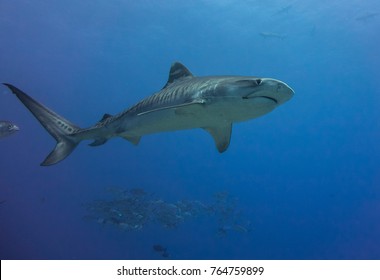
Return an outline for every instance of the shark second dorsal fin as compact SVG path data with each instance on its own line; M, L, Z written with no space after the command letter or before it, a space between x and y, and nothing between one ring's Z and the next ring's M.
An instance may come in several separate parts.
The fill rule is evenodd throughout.
M112 117L112 115L107 113L105 113L101 119L100 118L99 122L102 122L107 119L111 117Z
M174 62L171 67L170 70L169 77L167 82L163 88L165 88L169 85L178 80L189 77L193 77L192 73L182 64L179 62Z

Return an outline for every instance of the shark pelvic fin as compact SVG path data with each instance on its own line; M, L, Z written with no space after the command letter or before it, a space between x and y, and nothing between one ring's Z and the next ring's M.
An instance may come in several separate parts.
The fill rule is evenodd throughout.
M36 101L13 85L4 83L18 98L36 118L41 124L57 142L56 146L52 152L48 155L41 165L45 166L57 163L65 158L73 151L80 141L73 133L79 130L80 128L57 114L48 108Z
M214 140L216 146L219 152L222 153L227 150L228 147L230 143L230 141L232 130L232 123L225 123L218 126L208 127L203 128L208 132L210 133Z
M138 145L141 139L141 136L123 136L124 139L130 142L135 145Z
M192 73L182 64L179 62L174 62L171 66L168 80L164 87L162 88L165 88L173 83L178 80L186 78L193 77Z
M93 147L102 145L106 143L108 139L106 138L101 138L97 139L91 143L90 142L89 146Z

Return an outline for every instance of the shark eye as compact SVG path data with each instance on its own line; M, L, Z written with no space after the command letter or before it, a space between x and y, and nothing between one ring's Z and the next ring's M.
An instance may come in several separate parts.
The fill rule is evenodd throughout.
M239 80L235 82L236 85L240 87L254 87L261 84L262 80L260 79L242 79L244 80Z

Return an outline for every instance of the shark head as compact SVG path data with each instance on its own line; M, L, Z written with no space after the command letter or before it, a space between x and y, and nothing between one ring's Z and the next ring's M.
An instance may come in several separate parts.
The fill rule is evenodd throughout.
M275 109L278 106L293 98L294 92L288 85L281 81L270 78L246 77L232 76L221 79L213 95L223 104L230 104L222 111L226 112L229 111L230 120L239 121L258 117L268 113Z
M254 80L257 85L247 89L248 91L253 90L241 98L245 99L250 100L250 99L261 98L267 99L274 102L277 106L282 104L289 100L293 97L294 93L293 89L289 87L286 83L275 79L269 78L258 78L254 79Z
M285 83L281 81L275 79L269 78L245 77L232 77L234 78L224 80L226 81L220 85L225 88L224 93L229 96L239 97L248 102L261 100L264 103L272 104L276 106L280 105L284 103L293 97L294 91Z

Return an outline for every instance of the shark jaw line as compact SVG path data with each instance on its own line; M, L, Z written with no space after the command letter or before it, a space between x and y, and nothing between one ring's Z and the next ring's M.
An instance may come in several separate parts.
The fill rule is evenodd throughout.
M276 104L278 104L278 101L275 99L271 97L265 96L253 96L250 95L242 97L242 99L249 99L260 98L264 98L268 99L272 101Z

